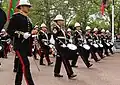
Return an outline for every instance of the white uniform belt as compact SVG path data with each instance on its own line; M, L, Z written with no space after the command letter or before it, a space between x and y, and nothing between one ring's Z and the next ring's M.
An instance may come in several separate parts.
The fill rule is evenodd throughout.
M46 39L42 39L42 41L47 41L45 42L49 41Z
M56 38L63 39L67 39L64 37L59 36L59 37Z

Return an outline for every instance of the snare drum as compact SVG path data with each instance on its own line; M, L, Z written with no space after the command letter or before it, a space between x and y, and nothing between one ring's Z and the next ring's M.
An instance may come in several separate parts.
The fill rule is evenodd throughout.
M87 50L90 50L90 46L86 44L84 44L83 47L84 48Z
M103 48L103 45L101 44L98 45L102 48Z
M77 46L73 44L67 44L67 47L71 50L77 50Z
M109 48L110 44L108 43L106 43Z
M66 55L67 57L68 55L68 60L73 60L76 56L77 58L77 46L73 44L67 44L68 51Z
M100 47L96 44L94 44L92 45L96 48Z
M114 44L111 42L108 43L113 46Z

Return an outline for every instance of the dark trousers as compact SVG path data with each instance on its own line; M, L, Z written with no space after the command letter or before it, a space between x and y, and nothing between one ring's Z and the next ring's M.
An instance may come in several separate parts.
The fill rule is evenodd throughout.
M22 78L24 74L24 76L26 81L26 85L34 85L34 82L33 82L30 70L30 64L27 56L27 52L26 52L23 50L18 50L20 51L16 50L16 53L19 58L18 64L18 68L15 81L15 85L21 85L22 83Z
M18 70L18 65L19 57L18 59L17 55L15 55L14 64L14 70Z
M104 58L103 53L103 47L99 47L97 52L101 59Z
M113 45L110 45L109 50L111 54L114 54L112 49Z
M105 53L105 55L109 56L107 55L109 55L108 50L109 47L105 44L103 44Z
M54 72L55 74L59 74L60 72L62 61L63 63L67 73L68 77L72 75L73 73L73 71L70 65L70 63L68 59L69 58L68 53L69 53L69 49L68 48L64 48L62 47L57 43L55 43L55 46L57 51L57 55L55 65Z
M57 55L56 60L54 71L55 74L59 74L60 72L62 61L63 63L67 73L68 77L72 75L73 73L73 71L70 65L70 62L64 57L60 56L58 57Z
M88 68L90 64L88 59L89 57L90 51L85 49L86 48L84 48L80 46L78 46L78 51L83 61Z
M0 58L4 58L4 52L2 50L0 53Z
M74 58L72 59L71 66L75 66L77 62L78 58L78 57L77 53L74 57L73 55Z
M43 63L44 56L46 59L48 64L51 62L49 56L49 54L45 54L44 52L41 52L40 60L40 64L44 64Z
M91 56L97 63L98 59L96 53L98 49L93 46L91 46L90 50Z
M49 56L49 50L50 50L48 46L43 46L41 49L40 62L40 64L44 64L43 63L44 56L46 59L48 64L51 62Z
M41 51L40 60L40 64L43 64L43 60L45 56L46 59L48 64L51 62L49 56L49 50L50 50L49 46L44 45L42 46L41 47Z
M36 47L33 52L33 55L35 59L37 59L37 55L36 57L37 52Z

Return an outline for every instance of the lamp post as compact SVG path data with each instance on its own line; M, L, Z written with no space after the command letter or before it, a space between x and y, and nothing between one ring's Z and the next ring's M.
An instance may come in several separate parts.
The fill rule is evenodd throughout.
M115 31L114 24L114 0L112 0L112 41L114 44L114 35Z

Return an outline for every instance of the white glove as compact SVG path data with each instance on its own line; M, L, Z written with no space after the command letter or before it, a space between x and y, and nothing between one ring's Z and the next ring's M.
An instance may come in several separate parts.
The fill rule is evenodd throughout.
M23 36L26 40L27 39L31 36L31 33L30 35L27 31L26 34L25 32Z
M69 42L72 43L72 39L70 39Z
M67 46L64 44L62 44L61 47L65 48Z
M35 37L38 37L38 35L32 35L33 39Z

